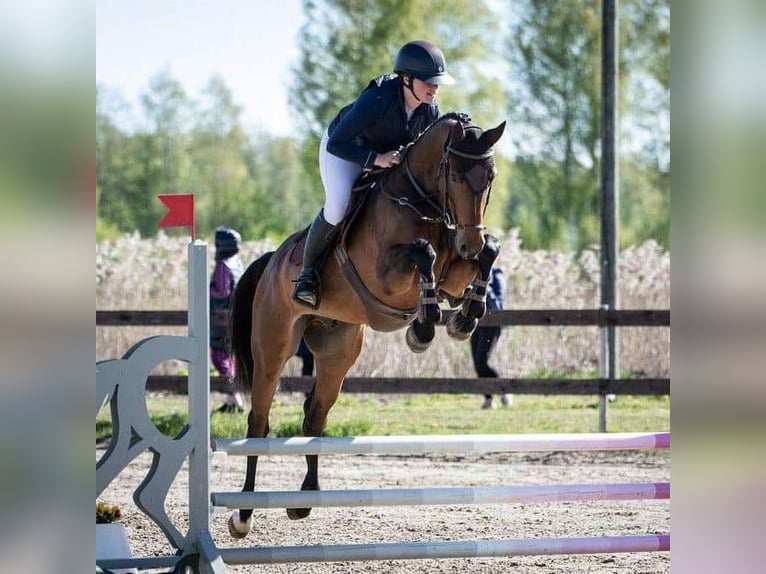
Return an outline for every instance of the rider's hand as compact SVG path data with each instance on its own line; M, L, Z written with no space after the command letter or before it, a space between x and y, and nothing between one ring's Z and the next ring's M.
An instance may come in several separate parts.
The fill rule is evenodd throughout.
M401 156L398 150L394 150L377 155L374 164L375 166L383 168L389 168L395 166L401 162Z

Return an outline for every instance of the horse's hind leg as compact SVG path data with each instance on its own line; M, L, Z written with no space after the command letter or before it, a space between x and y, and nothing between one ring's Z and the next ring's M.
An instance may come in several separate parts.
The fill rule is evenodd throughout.
M423 238L410 244L407 255L409 259L417 268L420 274L420 301L418 307L418 314L413 324L408 327L406 334L406 341L409 348L414 352L419 353L424 351L430 346L435 334L434 324L441 320L441 312L436 295L435 278L433 268L436 257L436 253L432 245Z
M486 313L486 290L494 262L499 255L500 245L497 239L490 235L485 235L485 244L478 257L479 271L478 276L471 282L471 288L466 300L461 307L460 311L455 313L450 316L446 326L448 335L459 340L464 340L470 337L478 322Z
M361 352L364 334L364 325L340 324L327 333L315 332L315 336L309 340L309 346L315 355L317 371L314 387L304 403L303 435L308 436L321 436L325 429L328 413L337 400L345 376ZM300 490L319 490L318 469L318 455L306 455L307 471ZM291 519L300 519L308 517L312 508L287 508L287 516Z
M252 344L254 363L251 405L251 411L248 418L247 438L263 438L269 434L269 412L284 364L290 356L292 335L289 331L265 334L260 331L252 336ZM239 509L232 513L228 522L229 533L236 538L244 538L251 529L253 509ZM247 456L246 476L242 492L254 492L258 456Z
M231 536L235 538L244 538L250 531L252 524L252 519L253 509L240 509L234 511L230 516L228 523L228 529ZM269 431L268 418L267 413L264 426L262 416L256 420L253 409L251 410L248 417L248 426L246 438L261 438L267 436ZM250 492L254 491L258 456L248 456L247 461L245 482L241 492Z

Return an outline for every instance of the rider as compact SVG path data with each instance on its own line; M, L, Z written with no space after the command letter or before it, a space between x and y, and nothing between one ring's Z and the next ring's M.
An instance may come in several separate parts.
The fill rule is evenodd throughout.
M332 235L332 231L345 215L353 184L362 171L369 171L375 168L389 168L400 163L399 148L411 142L440 116L436 102L439 86L454 83L454 79L447 71L443 52L429 41L418 40L409 42L400 48L395 60L394 74L386 74L373 79L355 101L342 108L324 133L319 148L319 167L326 198L324 206L311 224L305 244L302 269L297 277L293 297L297 302L313 308L318 308L320 298L319 263Z

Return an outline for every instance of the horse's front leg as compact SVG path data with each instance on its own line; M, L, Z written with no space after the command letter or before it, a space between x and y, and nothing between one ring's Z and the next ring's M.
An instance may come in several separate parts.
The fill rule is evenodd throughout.
M441 312L436 295L436 290L434 270L434 265L436 258L436 252L432 245L425 239L420 239L411 243L408 247L407 256L410 262L415 265L420 275L419 287L420 295L417 318L408 328L406 335L406 341L409 348L414 352L419 353L424 351L430 346L435 334L435 324L441 320Z
M485 244L478 258L479 271L470 286L466 298L459 311L451 315L446 326L448 335L459 340L464 340L470 337L478 322L486 313L486 291L493 264L499 255L500 245L497 239L490 235L485 235Z

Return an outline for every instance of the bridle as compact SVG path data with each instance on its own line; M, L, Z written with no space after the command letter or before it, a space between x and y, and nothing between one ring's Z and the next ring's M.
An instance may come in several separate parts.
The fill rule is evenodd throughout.
M463 224L455 221L450 197L447 191L449 185L450 169L449 154L460 158L478 161L487 159L493 156L494 152L492 148L481 154L472 154L452 147L452 135L444 145L444 151L439 161L437 178L443 171L444 175L442 188L438 191L444 196L440 206L433 198L436 194L428 193L418 181L410 167L408 151L415 142L409 144L403 151L405 172L411 185L419 197L413 201L405 196L394 197L382 185L380 191L390 199L400 205L413 210L418 216L420 221L444 225L449 230L482 230L487 227L482 224ZM424 202L436 211L442 213L436 217L428 217L414 204ZM480 196L486 188L476 190L471 186L476 196ZM491 181L488 187L488 193L491 194ZM489 196L485 206L485 211L489 201Z

